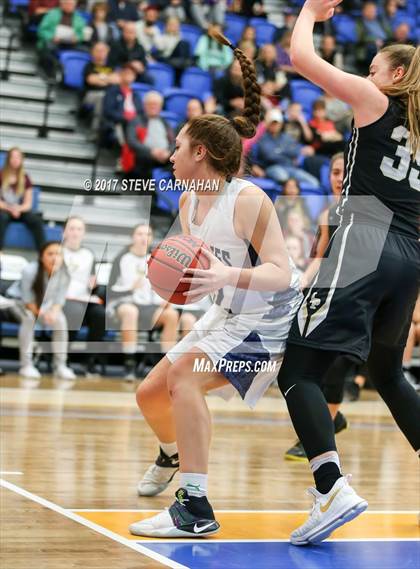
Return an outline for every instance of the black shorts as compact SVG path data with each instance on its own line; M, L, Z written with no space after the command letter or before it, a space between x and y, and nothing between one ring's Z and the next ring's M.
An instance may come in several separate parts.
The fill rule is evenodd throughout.
M294 319L287 342L325 350L331 350L354 355L365 361L369 354L372 342L397 347L405 346L419 289L420 263L420 242L395 233L388 233L381 228L364 225L349 224L338 229L330 243L313 286L307 292L300 308Z

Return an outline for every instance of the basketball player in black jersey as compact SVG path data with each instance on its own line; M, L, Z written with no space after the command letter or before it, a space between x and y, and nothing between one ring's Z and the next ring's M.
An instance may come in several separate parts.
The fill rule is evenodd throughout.
M340 207L340 224L328 247L313 285L309 290L293 323L278 380L279 386L286 400L295 429L306 451L317 487L310 490L314 498L314 505L307 521L292 533L291 542L296 545L317 543L328 537L334 530L366 510L367 502L359 497L342 474L335 444L333 424L320 384L327 370L339 354L350 354L367 361L370 376L403 433L416 452L420 450L420 398L403 376L402 358L419 286L420 264L419 224L420 198L420 47L397 44L383 49L373 58L368 78L362 78L339 70L317 56L313 44L314 22L330 19L341 0L306 0L294 28L291 46L292 63L299 73L331 94L351 105L354 115L354 125L346 153L346 168Z
M344 154L340 152L332 156L330 163L330 174L329 178L333 199L331 205L320 214L318 231L311 254L314 258L301 278L301 285L304 290L310 285L319 269L321 260L334 233L339 226L340 220L337 210L343 185L344 173ZM334 424L334 431L336 435L348 427L347 418L338 410L344 398L344 386L346 379L355 376L357 368L357 363L352 357L341 356L334 361L323 380L323 390ZM307 462L307 457L301 441L297 440L294 445L285 452L284 459L302 462Z

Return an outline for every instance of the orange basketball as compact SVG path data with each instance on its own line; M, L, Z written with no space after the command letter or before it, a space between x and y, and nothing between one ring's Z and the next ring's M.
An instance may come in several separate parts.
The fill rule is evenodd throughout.
M208 269L210 264L207 258L202 252L204 248L209 250L208 246L201 240L193 236L180 234L176 236L170 237L162 241L152 252L148 262L148 277L152 287L155 292L164 299L172 303L181 305L191 301L182 294L190 289L190 283L179 283L184 275L183 268L193 268Z

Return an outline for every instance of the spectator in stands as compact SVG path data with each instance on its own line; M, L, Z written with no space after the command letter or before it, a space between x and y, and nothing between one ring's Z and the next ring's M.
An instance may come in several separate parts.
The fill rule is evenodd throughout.
M358 41L356 48L356 60L360 70L363 74L367 73L371 60L376 54L378 50L382 48L389 37L389 33L384 28L377 15L377 8L376 3L372 1L368 1L363 5L361 17L356 20L356 25Z
M271 100L272 104L277 105L279 97L281 99L286 97L290 98L290 90L286 74L284 71L280 70L277 61L277 55L275 46L272 44L265 44L260 49L259 55L255 65L257 74L257 79L261 86L263 95Z
M243 30L239 43L240 44L242 44L242 42L250 42L255 48L255 50L257 50L256 39L256 31L254 27L250 25L246 25Z
M301 198L301 189L299 184L295 178L289 178L285 183L283 187L282 195L275 200L274 204L281 226L286 227L288 215L292 210L298 212L305 221L305 223L309 228L311 220L305 201Z
M242 74L240 65L238 60L235 59L232 63L229 68L220 79L216 80L214 86L214 91L217 102L221 107L223 113L228 116L233 116L244 108L244 94L242 84Z
M195 55L197 58L197 64L202 70L213 72L224 70L233 62L233 55L231 49L227 46L221 44L212 38L209 34L214 31L222 32L222 28L219 24L214 24L209 26L208 30L199 39L195 49Z
M129 21L136 22L139 18L136 6L134 3L129 0L108 0L109 9L108 18L109 22L115 22L119 28L123 28L126 22Z
M92 9L92 19L89 25L85 28L84 37L85 41L86 41L93 45L99 42L103 42L107 44L110 44L118 38L118 30L113 23L107 22L107 18L109 7L105 2L95 2Z
M78 47L82 47L84 36L85 21L76 11L76 0L60 0L60 7L48 11L43 17L38 29L38 41L37 46L40 51L41 59L48 74L53 74L55 70L56 58L57 49L74 49Z
M283 228L285 238L292 237L298 238L301 244L301 249L303 260L303 264L302 269L305 270L309 263L312 246L313 246L314 236L310 230L310 221L300 214L302 213L296 209L292 209L287 216L286 224Z
M160 36L156 43L157 50L154 55L156 59L165 63L171 66L175 69L177 81L179 80L181 73L188 67L192 66L191 52L190 45L187 41L183 40L180 31L180 21L177 17L172 17L167 20L164 33L160 35Z
M45 239L42 218L40 215L32 211L33 201L33 194L32 183L24 168L24 156L21 150L17 147L13 147L8 151L4 167L0 172L0 251L3 249L6 230L9 223L13 221L18 221L24 223L32 233L38 250L42 247Z
M126 136L128 146L135 154L135 171L143 178L151 178L153 168L169 166L169 158L173 151L174 147L174 134L171 128L160 115L163 105L163 97L158 91L150 91L144 96L143 103L144 112L128 123Z
M205 108L203 102L197 98L193 98L188 101L186 109L186 120L182 121L177 127L176 132L178 133L182 128L188 121L205 113Z
M280 70L286 74L288 79L292 79L300 77L294 68L291 61L290 56L290 50L292 31L286 31L277 45L277 62Z
M230 10L236 13L238 13L248 18L251 17L261 17L265 16L264 6L262 0L232 0L230 3Z
M103 42L99 42L92 46L91 53L92 61L87 64L84 70L84 96L82 102L83 105L88 105L93 107L93 115L92 128L95 134L98 132L102 115L103 105L103 99L107 88L111 85L118 85L120 82L120 74L114 71L112 67L107 64L109 50L109 46Z
M339 132L344 134L350 131L353 114L351 108L343 101L332 96L325 92L323 98L326 108L326 118L332 121Z
M162 328L161 341L165 352L176 342L177 330L179 318L178 312L170 305L164 302L152 289L149 280L145 277L148 257L147 252L153 238L150 226L143 224L138 224L133 231L131 244L127 247L114 259L108 286L108 297L107 314L111 317L117 317L120 323L122 347L124 358L126 379L134 379L136 367L137 335L139 329L149 331L155 328Z
M284 124L283 131L291 136L294 140L300 144L310 144L313 140L313 133L302 110L302 105L299 103L293 102L288 105L286 119Z
M284 25L276 30L273 39L274 43L280 42L285 34L292 31L296 21L297 17L297 13L296 8L289 6L285 6L282 11L284 18Z
M383 29L385 30L388 36L392 36L393 26L394 28L395 19L398 9L398 0L386 0L384 3L382 15L379 18Z
M322 37L321 44L319 50L319 55L326 61L331 64L340 69L344 68L343 54L339 50L337 47L335 37L331 35L325 35Z
M133 68L131 63L125 64L120 72L120 85L110 85L106 90L103 102L103 119L101 126L103 136L109 141L113 143L118 142L121 146L125 140L125 126L132 120L142 111L142 105L140 97L133 91L132 86L136 76L136 69Z
M168 5L164 9L163 15L166 22L170 18L177 18L181 22L185 22L186 18L186 13L183 4L183 0L169 0Z
M21 323L19 331L20 367L19 374L26 378L37 379L41 377L39 372L33 364L33 350L34 326L38 322L45 327L52 328L52 349L54 357L54 374L62 379L75 380L75 374L67 365L68 338L67 323L63 310L68 285L70 279L63 260L61 244L55 241L51 241L44 244L39 253L38 261L31 262L24 268L21 281L15 282L8 290L8 296L20 299L23 305L20 314Z
M122 29L122 37L111 45L111 49L109 57L109 64L113 67L119 67L129 62L136 73L136 80L145 83L153 84L153 80L146 70L146 54L144 49L139 43L136 36L136 24L130 21L125 23Z
M296 143L291 136L282 132L284 121L280 109L272 109L267 112L265 117L266 125L266 131L251 151L251 159L253 163L252 170L254 175L262 177L266 176L281 184L285 182L289 177L294 177L300 183L304 183L309 184L314 187L319 187L320 184L318 179L298 166L299 159L304 157L307 149Z
M63 311L66 317L70 334L70 340L74 338L84 324L88 329L87 342L101 342L105 334L105 310L103 300L92 292L96 284L95 273L95 260L93 252L82 245L86 230L84 220L77 216L71 216L66 221L63 234L63 257L70 279ZM89 352L87 356L87 370L92 371L94 367L94 356Z
M159 19L159 9L154 5L148 5L144 10L144 15L143 19L139 20L136 25L137 40L143 48L147 56L152 55L152 50L158 47L159 40L161 36L161 32L159 28L156 24Z
M288 106L285 123L283 128L283 132L289 134L296 142L305 146L303 165L304 169L317 178L320 179L320 170L327 157L316 154L314 148L309 145L313 142L314 136L313 132L310 127L302 110L302 106L298 103L292 103Z
M416 46L417 44L415 40L410 39L411 30L409 24L406 22L402 22L398 24L393 32L393 35L390 41L386 43L401 43Z
M224 25L226 6L226 0L191 0L190 5L190 10L191 16L195 24L202 28L203 30L207 30L211 24L218 24L220 27Z
M331 156L336 153L344 150L344 144L343 135L336 129L335 125L331 120L327 119L326 112L326 104L324 99L322 98L316 100L313 106L313 116L309 123L309 125L313 131L314 135L314 139L312 145L316 152L325 156Z
M293 235L289 235L285 240L286 247L291 258L298 270L300 274L303 274L306 266L305 257L304 259L302 244L301 240L297 237Z
M29 21L29 25L38 25L42 19L45 14L53 8L57 8L59 4L59 0L29 0L28 9Z

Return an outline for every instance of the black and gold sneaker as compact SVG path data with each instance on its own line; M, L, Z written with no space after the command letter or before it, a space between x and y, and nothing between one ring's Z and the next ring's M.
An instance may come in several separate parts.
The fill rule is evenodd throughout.
M137 492L139 496L154 496L159 494L166 489L179 469L179 458L177 453L170 457L160 448L160 453L155 462L155 463L148 468L143 477L139 482L137 488Z
M220 529L220 525L215 519L213 509L205 496L201 497L190 496L185 488L179 488L175 494L176 499L170 508L150 518L133 523L129 527L130 533L141 536L150 537L175 538L180 537L199 538L211 535L215 533Z

